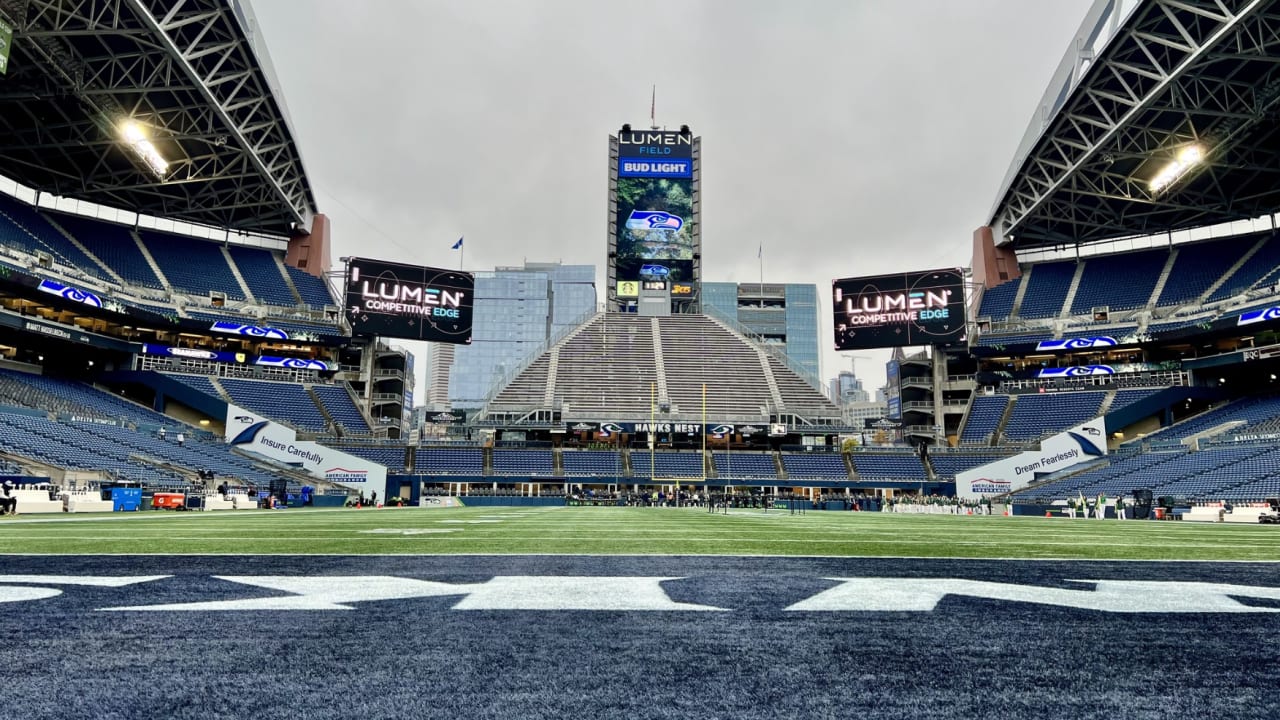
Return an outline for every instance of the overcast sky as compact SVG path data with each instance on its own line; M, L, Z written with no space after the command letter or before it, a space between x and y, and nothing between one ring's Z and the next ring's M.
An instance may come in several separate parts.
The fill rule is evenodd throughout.
M659 2L428 0L256 0L253 6L279 78L319 209L333 219L333 256L354 255L457 268L461 255L449 247L465 234L465 269L473 271L537 260L594 264L603 301L607 211L607 136L626 122L645 127L655 83L657 124L673 128L687 123L703 140L703 274L706 281L758 282L761 273L756 249L763 242L764 281L815 283L820 296L824 378L849 366L849 355L831 351L830 282L835 277L969 265L972 230L981 224L1038 102L1091 0L724 0ZM869 388L883 384L887 351L857 365ZM420 354L417 398L426 395Z

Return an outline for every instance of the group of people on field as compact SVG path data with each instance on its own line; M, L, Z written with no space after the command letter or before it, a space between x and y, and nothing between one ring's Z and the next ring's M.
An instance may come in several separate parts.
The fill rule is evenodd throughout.
M1067 502L1067 513L1070 518L1086 518L1105 519L1108 499L1105 493L1099 493L1095 499L1086 498L1082 493L1075 498L1069 498ZM1114 502L1116 519L1127 520L1127 507L1123 497L1117 497Z
M992 515L991 501L986 498L973 500L960 498L955 496L924 495L906 495L887 498L882 505L882 512L917 514Z

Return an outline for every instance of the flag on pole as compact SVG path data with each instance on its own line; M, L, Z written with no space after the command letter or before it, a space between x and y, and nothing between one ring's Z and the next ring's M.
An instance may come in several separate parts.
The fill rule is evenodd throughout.
M451 249L456 250L461 249L463 245L463 237L460 237L451 247Z
M758 259L762 259L762 242L758 247Z

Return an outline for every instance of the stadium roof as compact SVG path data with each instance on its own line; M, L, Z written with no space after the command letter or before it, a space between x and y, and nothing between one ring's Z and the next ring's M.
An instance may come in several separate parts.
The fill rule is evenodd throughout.
M1050 86L998 196L989 220L998 237L1021 248L1056 246L1164 232L1264 216L1280 211L1280 61L1280 10L1274 0L1098 0Z
M7 75L0 77L0 172L24 185L47 192L165 218L279 236L310 227L316 205L265 50L257 40L252 14L241 0L0 0L0 13L16 27ZM136 141L145 139L167 164L150 162Z

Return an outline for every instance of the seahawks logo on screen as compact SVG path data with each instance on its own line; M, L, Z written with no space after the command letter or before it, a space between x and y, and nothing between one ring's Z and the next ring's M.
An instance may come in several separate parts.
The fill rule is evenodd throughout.
M643 264L640 269L640 276L654 278L664 278L670 276L670 269L664 265L654 264Z
M625 224L627 229L638 230L669 229L677 232L683 227L684 221L681 217L662 211L651 211L633 210Z

